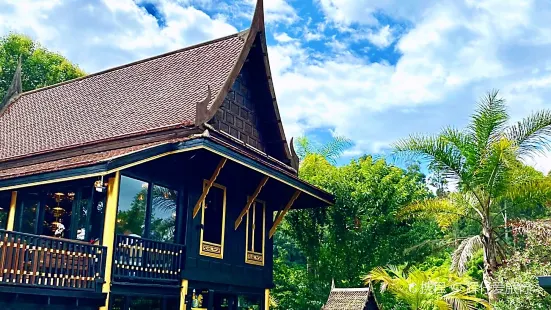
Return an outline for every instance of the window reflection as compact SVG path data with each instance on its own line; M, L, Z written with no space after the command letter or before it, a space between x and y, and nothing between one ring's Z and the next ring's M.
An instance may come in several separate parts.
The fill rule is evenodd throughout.
M254 239L252 252L263 253L264 228L264 204L260 202L255 202L255 208L253 214L254 221L253 229Z
M11 199L11 192L0 192L0 229L5 229L7 228L7 224L8 214L10 209Z
M174 241L174 237L176 224L177 191L173 190L157 185L153 185L152 196L152 206L149 238L160 241L169 242Z
M18 212L20 212L18 229L17 230L21 232L26 233L37 234L36 225L37 217L40 207L39 198L38 194L28 194L26 195L22 195L20 205Z
M148 187L148 183L125 176L121 176L120 187L119 201L116 225L116 230L117 234L122 234L134 236L143 236L145 229L145 218L147 202Z
M265 206L264 202L259 201L255 201L251 206L247 214L247 250L252 252L259 253L263 253L263 244L265 229L265 224L264 220L265 214Z
M238 304L237 309L240 310L260 310L261 308L261 301L262 301L260 297L246 296L238 296Z
M225 188L215 183L210 189L205 201L203 209L204 214L203 225L203 241L218 244L222 244L222 234L225 209Z

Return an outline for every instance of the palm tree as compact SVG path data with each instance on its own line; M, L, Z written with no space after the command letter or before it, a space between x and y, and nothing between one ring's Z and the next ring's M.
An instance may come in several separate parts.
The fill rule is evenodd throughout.
M429 310L440 309L444 310L451 309L455 310L474 309L479 305L489 308L489 304L485 301L475 296L478 286L477 282L465 275L461 276L456 273L452 272L445 266L435 267L428 270L423 270L411 267L407 272L404 267L397 267L391 266L386 269L378 267L373 270L366 276L362 279L369 285L377 284L381 284L381 290L390 292L398 299L404 302L413 310Z
M453 268L462 272L475 251L482 248L484 255L483 279L490 300L497 298L492 288L493 274L506 256L499 235L495 217L503 211L503 202L511 198L512 194L526 197L544 189L528 178L524 178L515 172L522 166L520 160L550 149L551 119L551 111L546 110L535 113L512 125L508 125L509 120L504 99L500 98L497 91L491 91L480 100L468 126L463 131L449 126L436 135L415 135L397 142L394 147L394 153L398 158L407 160L414 159L425 161L443 173L450 183L457 184L457 194L417 202L408 208L412 211L424 211L433 215L437 213L472 219L480 225L480 234L464 238L453 254Z

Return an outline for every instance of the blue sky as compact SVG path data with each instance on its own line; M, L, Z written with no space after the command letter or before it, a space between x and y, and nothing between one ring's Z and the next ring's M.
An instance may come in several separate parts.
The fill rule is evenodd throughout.
M535 110L551 107L551 2L547 0L426 0L422 1L374 0L265 0L269 54L276 91L287 136L307 135L323 142L335 135L347 136L354 141L354 146L347 151L343 161L365 154L385 154L393 142L412 133L434 133L446 125L464 126L478 98L490 89L497 88L507 100L512 118L517 120ZM89 73L233 33L248 28L256 0L89 0L85 1L69 0L34 1L30 0L0 0L0 36L12 31L24 33L39 41L49 49L60 52ZM550 157L540 157L529 162L544 172L551 169Z

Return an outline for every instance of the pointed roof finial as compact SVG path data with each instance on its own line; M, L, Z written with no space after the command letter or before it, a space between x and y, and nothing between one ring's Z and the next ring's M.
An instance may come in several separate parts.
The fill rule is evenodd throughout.
M252 21L251 28L256 28L257 31L263 31L265 26L264 17L264 9L263 0L257 0L257 2L254 13Z
M290 151L291 159L290 157L291 163L291 167L298 171L300 163L300 160L294 148L294 137L292 137L290 141Z
M203 124L209 120L211 116L209 114L209 110L208 106L211 100L212 96L210 85L207 85L207 94L204 100L201 101L196 103L196 107L195 126L199 126Z
M21 62L21 56L19 56L17 67L14 74L11 85L7 90L0 104L0 113L4 111L12 101L16 99L18 95L22 93L22 84L21 77L22 73Z
M335 289L335 285L334 278L332 278L331 286L331 290Z

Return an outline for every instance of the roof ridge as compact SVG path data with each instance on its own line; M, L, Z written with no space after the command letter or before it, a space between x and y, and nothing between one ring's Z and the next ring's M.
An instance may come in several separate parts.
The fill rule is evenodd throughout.
M334 288L330 291L333 292L370 292L370 288L369 287L365 287L363 288Z
M57 87L76 82L103 74L126 68L135 65L153 60L197 48L215 43L229 39L235 37L241 36L249 31L250 29L245 30L222 37L199 43L178 49L153 56L110 68L87 75L77 78L55 84L39 88L25 92L21 93L18 99L26 95Z

